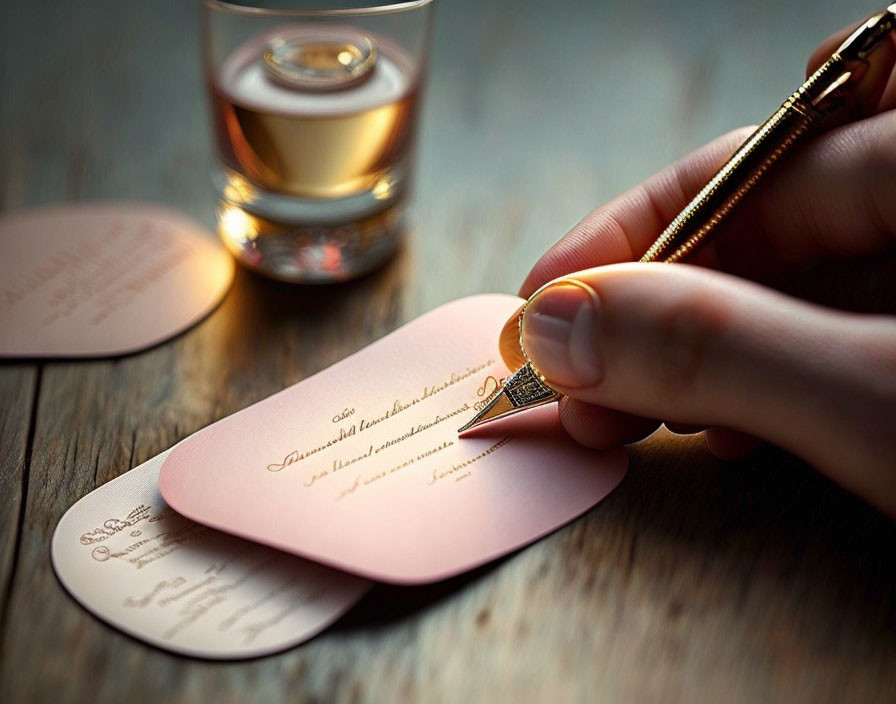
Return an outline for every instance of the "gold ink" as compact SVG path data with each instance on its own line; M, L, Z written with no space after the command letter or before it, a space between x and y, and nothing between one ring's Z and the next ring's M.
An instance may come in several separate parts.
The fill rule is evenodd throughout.
M313 474L309 480L303 483L305 487L310 487L315 484L318 480L323 478L329 475L329 473L326 469L321 472Z
M347 496L352 494L362 485L367 486L385 477L395 473L415 463L423 460L456 444L453 440L446 440L442 444L421 453L389 468L368 476L362 480L359 475L355 479L353 484L341 492L334 500L337 503Z
M380 420L394 416L434 396L496 364L494 360L490 359L473 367L467 367L463 373L452 372L448 379L439 384L430 385L424 388L421 394L407 401L396 399L391 407L381 416Z
M165 506L157 515L149 518L147 522L152 523L167 519L167 518L176 516L178 515L169 507Z
M360 475L356 476L353 484L347 488L343 490L335 500L336 502L340 501L347 496L352 494L356 491L360 484Z
M351 465L369 457L373 454L373 445L370 445L368 450L356 457L351 458L347 460L335 459L333 460L332 471L335 472L343 468Z
M332 438L323 445L306 451L300 454L297 450L292 451L286 456L282 462L267 464L267 470L273 472L279 472L288 466L298 462L312 455L320 452L355 435L356 431L356 427L353 423L348 429L341 428L338 436Z
M445 415L437 414L432 422L422 423L411 427L407 432L400 436L387 441L376 448L375 454L407 440L415 435L420 433L448 420L455 416L464 412L470 410L470 405L465 402L462 406L450 412Z
M395 399L391 407L380 414L361 419L347 428L341 428L339 434L321 445L304 451L294 450L288 453L282 461L269 463L265 468L271 472L279 472L359 433L369 429L438 394L496 364L494 360L490 359L485 362L466 369L462 372L452 372L449 377L438 384L426 386L419 395L409 400ZM338 414L330 420L335 423L340 421L342 414ZM355 408L350 406L345 408L352 411L348 415L354 414ZM470 410L470 406L466 404L466 410Z
M496 378L495 376L490 375L485 378L482 386L477 389L476 395L481 399L473 404L473 409L478 412L482 410L488 403L495 392L502 387L509 377Z
M150 507L142 504L134 509L123 519L109 519L104 522L102 526L91 531L84 533L80 538L81 545L89 545L94 543L103 541L123 530L149 517Z
M194 523L188 523L184 527L161 534L153 538L140 541L129 546L123 551L110 554L109 557L124 559L136 568L141 569L147 565L168 555L189 542L202 539L210 534L210 528ZM146 551L134 556L129 555L145 545L158 542Z
M440 480L451 476L498 450L512 440L512 436L507 436L496 443L481 453L469 459L454 465L450 469L439 471L436 467L432 472L431 478L426 483L431 486Z
M127 607L144 608L150 605L152 601L161 591L171 588L177 588L186 583L185 577L177 577L172 580L163 580L157 583L153 589L148 593L141 597L126 597L123 602L123 606Z
M279 588L272 589L264 598L257 602L259 606L276 597L293 590L296 592L290 604L269 618L249 624L243 627L242 632L245 637L243 642L247 645L251 644L262 632L279 623L300 605L319 599L325 595L325 590L319 587L307 592L303 591L301 585L294 585L298 578L294 577L284 582Z
M88 242L79 244L77 248L60 250L32 270L24 272L14 286L3 291L7 304L16 305L33 295L45 295L49 306L48 314L40 321L45 325L51 325L86 309L88 326L98 325L148 291L150 287L199 252L192 244L169 237L158 237L152 230L160 226L149 219L128 226L120 221L113 221Z
M332 417L332 422L334 424L346 419L355 413L355 408L346 408Z

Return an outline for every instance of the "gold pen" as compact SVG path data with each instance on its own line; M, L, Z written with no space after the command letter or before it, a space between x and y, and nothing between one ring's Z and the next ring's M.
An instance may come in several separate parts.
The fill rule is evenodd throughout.
M813 127L831 127L849 119L849 108L854 89L868 72L870 55L896 28L896 3L866 21L745 141L728 161L674 219L642 256L639 262L678 262L692 252L705 241L719 223L780 157ZM513 373L476 416L457 431L461 434L492 421L559 400L562 395L549 387L544 378L529 362L520 338L520 347L525 364ZM525 305L520 311L518 323L522 321Z

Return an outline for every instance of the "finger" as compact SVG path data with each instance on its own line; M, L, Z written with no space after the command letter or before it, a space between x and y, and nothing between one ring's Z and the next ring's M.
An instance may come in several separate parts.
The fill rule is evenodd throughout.
M622 412L596 406L568 398L562 398L559 407L559 413L562 423L569 434L581 444L596 449L608 449L639 441L654 432L658 426L658 421L642 418ZM525 362L520 343L519 316L523 309L521 306L508 321L500 335L499 346L502 358L508 369L515 370L522 366Z
M531 299L522 317L522 336L527 355L551 387L572 398L645 417L661 417L675 422L726 427L769 440L799 455L870 500L880 502L874 488L889 482L888 508L896 513L896 442L892 430L892 418L896 417L896 324L890 319L837 313L793 299L731 276L687 265L627 264L590 269L553 283Z
M896 114L887 112L896 108L896 33L891 33L869 56L867 70L853 89L852 95L858 107L853 117L876 116L849 124L819 136L783 159L757 189L746 197L744 201L719 228L713 248L714 260L722 269L757 279L784 269L789 265L829 255L852 256L868 254L893 245L896 238L896 200L892 196L896 175ZM812 53L807 68L807 75L818 69L866 19L830 36Z
M723 164L755 128L747 127L726 134L661 171L588 215L546 253L534 266L520 290L519 295L526 298L545 283L564 274L606 264L630 261L638 258L661 231Z
M760 444L758 439L750 435L725 428L716 427L707 430L704 437L708 448L714 455L720 459L732 461L743 458L751 452Z
M584 446L604 450L639 441L656 431L659 426L658 421L631 415L627 413L583 402L568 397L561 399L559 407L560 420L571 437Z
M896 142L896 111L891 111L825 133L787 157L731 214L720 226L712 242L712 250L720 268L748 278L758 279L787 270L805 262L834 257L839 258L872 254L893 247L896 242Z
M699 433L705 431L707 427L698 425L679 423L672 421L667 421L663 424L671 433L681 435L687 435Z
M759 279L808 259L829 255L861 255L892 245L896 235L896 200L892 196L896 179L896 113L886 111L896 107L896 41L892 38L875 55L871 73L889 74L863 81L863 86L887 85L874 106L869 104L866 111L882 113L823 134L789 153L717 229L713 245L700 251L692 263L713 263L728 271ZM519 291L526 298L543 284L566 273L600 265L637 259L657 236L752 132L748 127L723 136L672 165L588 215L538 261ZM851 27L823 42L810 61L810 70L823 62L851 31ZM866 90L864 101L873 103Z
M784 159L717 228L711 244L698 252L704 257L690 262L708 264L745 277L760 280L806 262L822 258L866 255L896 246L896 110L827 132ZM548 281L574 271L638 258L669 222L729 156L749 130L741 130L720 139L671 166L589 215L542 257L527 277L519 295L527 296Z
M813 73L832 56L833 52L865 21L863 20L852 24L834 33L821 42L817 48L812 53L807 63L806 72L807 77Z

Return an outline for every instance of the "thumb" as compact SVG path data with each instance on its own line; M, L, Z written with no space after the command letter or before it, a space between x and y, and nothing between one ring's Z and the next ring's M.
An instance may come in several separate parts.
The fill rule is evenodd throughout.
M888 487L887 510L896 514L896 445L891 423L896 414L896 323L892 319L835 312L809 304L728 275L682 264L620 264L577 272L547 285L528 302L522 320L522 339L528 358L550 386L570 397L601 406L668 421L730 428L769 440L803 457L854 491L881 505L880 486Z

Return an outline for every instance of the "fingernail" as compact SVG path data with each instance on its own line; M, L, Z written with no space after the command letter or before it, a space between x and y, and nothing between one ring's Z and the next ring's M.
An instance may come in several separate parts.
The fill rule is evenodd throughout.
M522 339L527 356L537 370L544 376L548 383L568 388L578 388L591 386L599 382L602 376L602 368L598 345L600 318L600 302L595 291L583 283L569 280L551 284L529 301L523 314Z

